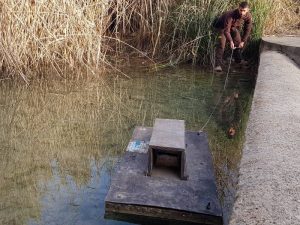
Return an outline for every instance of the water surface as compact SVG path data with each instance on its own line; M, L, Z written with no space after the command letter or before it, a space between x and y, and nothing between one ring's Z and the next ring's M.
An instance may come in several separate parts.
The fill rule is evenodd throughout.
M120 76L108 76L103 79L96 78L88 79L48 81L44 79L33 81L30 86L6 80L0 82L0 168L2 172L0 176L0 224L36 225L41 224L130 224L125 222L104 219L104 199L108 190L114 163L124 152L135 126L152 126L155 118L185 119L187 130L198 130L202 128L208 133L210 145L212 151L220 198L223 204L225 217L230 211L236 180L237 165L240 159L240 154L243 138L243 132L248 113L253 87L249 74L231 72L226 89L223 93L225 74L217 75L190 67L177 68L162 70L158 72L130 71L131 80ZM226 128L233 120L239 127L236 137L228 140ZM238 91L239 115L236 115L236 104L230 104L232 93ZM225 122L222 112L225 108L227 112Z

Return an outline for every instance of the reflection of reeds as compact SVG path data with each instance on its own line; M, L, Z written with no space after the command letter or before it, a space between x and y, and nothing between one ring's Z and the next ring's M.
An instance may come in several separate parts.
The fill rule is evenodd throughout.
M109 157L119 156L124 150L135 126L140 125L150 126L156 117L188 119L190 126L196 127L198 123L202 123L203 105L202 98L204 89L210 83L204 82L202 86L194 85L196 75L186 78L174 74L174 80L167 76L148 76L129 80L112 77L104 79L81 79L74 81L53 81L37 80L29 86L21 85L12 81L1 82L0 97L0 170L4 172L0 174L0 224L9 224L12 218L16 218L15 224L26 224L26 219L38 217L40 212L39 201L41 185L51 179L53 172L51 168L53 161L57 162L60 177L72 176L77 185L86 185L90 178L90 164L91 160L102 161Z
M205 0L180 1L162 0L140 1L116 1L88 0L83 2L77 1L17 1L16 0L0 2L1 33L0 52L1 58L0 62L2 71L11 76L19 75L26 81L36 75L40 75L45 67L51 67L55 76L64 77L72 70L77 72L89 70L89 74L97 74L108 68L118 69L115 58L131 52L135 52L144 57L169 59L173 63L177 63L183 60L198 59L203 62L209 61L212 53L213 39L211 35L211 23L215 16L228 9L236 6L239 1ZM259 37L263 32L272 33L289 31L299 25L299 16L296 12L297 1L291 0L250 0L250 4L255 18L255 37Z
M39 216L39 196L40 182L44 182L51 178L51 160L57 159L62 178L68 175L73 176L78 185L85 184L90 179L90 161L94 159L98 160L114 152L108 153L104 150L111 151L110 143L116 143L115 148L120 151L122 140L117 133L114 140L107 139L108 143L104 143L104 133L116 126L112 121L118 110L118 103L111 102L112 96L109 89L98 87L84 87L93 91L84 90L71 82L66 85L62 83L47 83L39 82L29 87L14 85L2 85L0 94L1 104L0 114L1 118L0 140L1 158L0 168L3 172L0 176L0 224L26 224L28 217L34 218ZM113 126L107 126L107 130L100 124L105 123ZM108 114L113 116L108 118Z
M90 165L91 161L102 162L111 157L119 156L124 150L135 126L151 126L156 117L165 118L184 119L187 123L187 129L197 130L207 121L209 108L213 104L213 96L222 86L222 80L216 78L212 87L209 76L190 70L177 70L165 72L161 76L133 75L134 79L125 79L114 76L103 78L83 79L63 81L55 81L37 80L29 86L20 85L11 81L0 83L0 155L1 159L0 168L4 172L0 174L0 193L0 224L7 224L14 214L18 214L16 221L21 224L28 218L38 217L40 208L38 201L42 184L51 179L53 161L57 162L57 170L62 178L70 174L78 186L87 184L91 176ZM233 167L239 160L240 139L228 140L226 136L215 121L211 119L211 123L207 127L211 147L216 165L219 184L224 186L227 182L226 173L222 170L223 164ZM247 102L248 96L247 90L245 94ZM22 211L17 207L22 206Z

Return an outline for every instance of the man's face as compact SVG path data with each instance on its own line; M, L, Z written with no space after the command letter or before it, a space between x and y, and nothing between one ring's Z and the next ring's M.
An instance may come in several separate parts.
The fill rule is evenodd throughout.
M243 8L239 7L239 14L242 16L246 15L246 14L249 10L248 6L247 8Z

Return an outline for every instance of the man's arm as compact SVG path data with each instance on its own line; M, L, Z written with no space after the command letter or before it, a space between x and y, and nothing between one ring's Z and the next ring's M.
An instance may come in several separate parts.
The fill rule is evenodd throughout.
M247 14L244 20L244 31L243 33L242 42L246 42L250 35L252 28L252 18L251 14Z
M225 20L224 27L224 33L226 38L230 43L234 41L233 40L230 33L231 31L232 22L232 18L231 17L227 17Z

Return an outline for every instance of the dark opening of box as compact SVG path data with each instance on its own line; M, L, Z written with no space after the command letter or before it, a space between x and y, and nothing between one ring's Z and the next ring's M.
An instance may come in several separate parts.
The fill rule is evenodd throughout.
M180 178L180 172L181 166L180 162L181 158L180 154L173 153L165 151L154 149L153 150L153 176L170 176Z

